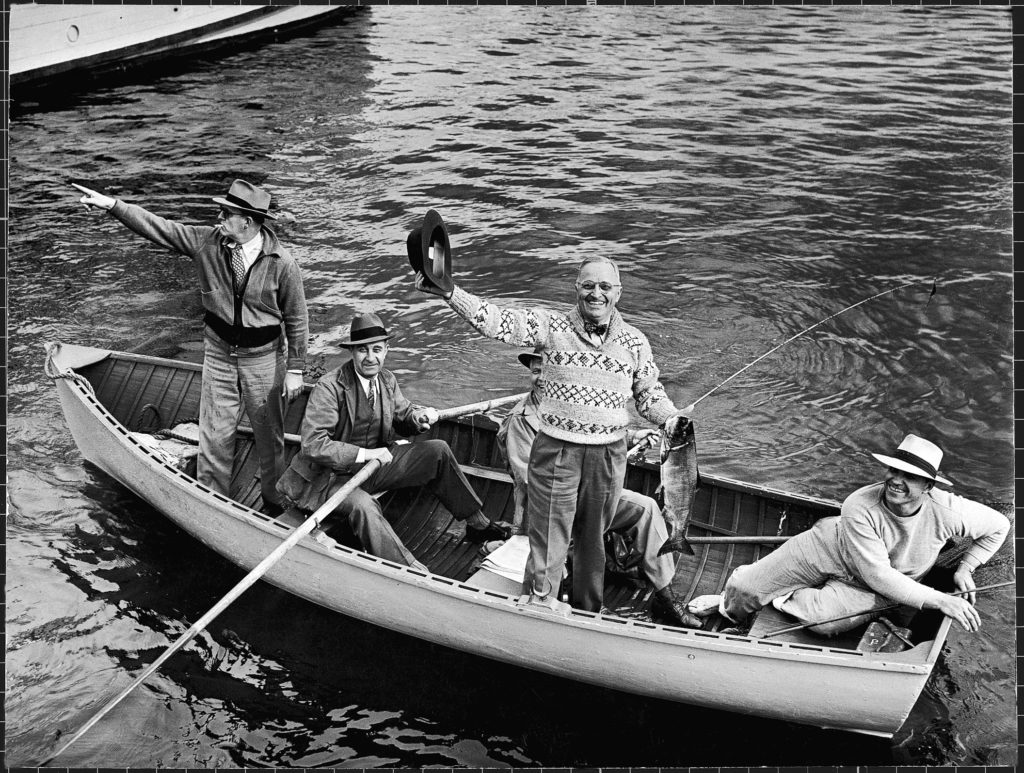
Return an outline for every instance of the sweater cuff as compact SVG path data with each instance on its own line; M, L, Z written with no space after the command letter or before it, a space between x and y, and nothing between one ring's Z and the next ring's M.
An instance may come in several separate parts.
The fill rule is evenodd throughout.
M475 312L478 301L476 297L465 291L457 285L453 287L452 297L445 302L458 314L465 319L470 319Z

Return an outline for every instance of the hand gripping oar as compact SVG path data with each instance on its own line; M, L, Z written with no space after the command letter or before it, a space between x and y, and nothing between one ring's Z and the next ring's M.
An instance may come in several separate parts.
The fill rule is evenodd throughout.
M772 348L734 373L687 406L683 411L690 411L700 402L749 368L756 364L787 344L809 332L819 326L852 309L883 296L914 285L920 284L922 280L904 284L876 294L850 305L804 329ZM937 289L937 280L933 280L929 300L935 293Z
M246 590L257 581L293 547L319 525L320 521L335 510L354 490L371 476L381 465L379 460L373 459L366 463L357 473L289 535L277 548L247 574L238 584L204 615L199 619L129 685L90 719L55 753L39 766L44 767L66 750L77 740L163 664L171 656L197 635Z
M804 623L776 630L759 637L764 639L785 633L852 618L868 614L880 613L898 608L905 605L893 604L879 608L865 610L820 621ZM955 596L964 595L1014 585L1016 581L1008 581L982 586L969 590L949 592L945 595Z
M483 413L501 406L516 402L528 396L527 392L512 395L455 407L438 411L438 421L475 413ZM293 433L284 433L286 443L301 444L301 435ZM239 434L250 436L254 433L250 427L240 426L237 430Z

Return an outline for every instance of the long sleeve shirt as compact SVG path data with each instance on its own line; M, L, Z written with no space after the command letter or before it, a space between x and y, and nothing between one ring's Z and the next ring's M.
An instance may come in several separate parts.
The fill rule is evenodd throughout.
M282 245L273 231L265 226L261 229L262 249L248 273L239 308L240 324L245 327L256 328L284 324L287 341L287 366L289 370L301 372L304 368L308 341L308 317L305 297L299 266ZM192 258L196 266L204 309L229 325L234 324L236 306L227 237L214 227L185 225L156 215L139 206L117 201L109 213L133 231L155 243Z
M539 348L543 361L543 394L540 405L540 432L554 438L580 444L606 445L626 437L630 416L626 404L632 398L639 414L655 424L661 424L678 411L661 384L648 340L642 332L625 322L617 311L613 311L604 341L598 343L584 332L584 322L577 308L566 313L538 308L520 309L499 306L469 293L456 286L448 302L451 308L485 336L508 344Z
M996 510L952 493L932 488L925 497L921 508L912 516L897 516L886 506L883 499L884 482L860 488L844 501L838 525L838 547L843 561L852 574L873 590L895 602L921 608L926 600L938 592L918 582L933 566L940 552L951 537L971 538L973 543L961 561L972 569L990 559L1006 539L1010 526L1008 519Z

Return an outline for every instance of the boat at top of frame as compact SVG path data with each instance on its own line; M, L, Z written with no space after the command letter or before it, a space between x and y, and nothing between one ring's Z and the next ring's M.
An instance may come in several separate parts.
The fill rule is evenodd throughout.
M72 78L87 79L98 74L226 47L254 43L355 13L356 6L334 5L222 5L218 4L150 5L52 4L14 3L9 7L9 75L12 88L53 83L65 83Z

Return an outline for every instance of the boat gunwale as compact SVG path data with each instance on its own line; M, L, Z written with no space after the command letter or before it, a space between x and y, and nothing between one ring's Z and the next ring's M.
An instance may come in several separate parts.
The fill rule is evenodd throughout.
M799 504L817 508L833 508L837 510L841 507L841 502L831 499L806 495L742 481L702 470L699 477L711 485L745 493L768 497L793 504ZM96 349L107 352L107 356L121 360L198 371L202 371L202 365L198 363L106 349ZM483 422L497 428L498 424L487 415L475 415L467 417L456 417L447 421L473 426ZM650 471L659 470L659 465L642 458L631 462L632 466ZM303 387L304 391L311 392L315 384L304 382ZM489 470L494 468L482 467Z
M922 675L930 673L946 638L942 634L901 653L876 653L781 641L772 641L740 635L690 629L573 609L565 616L527 608L518 604L518 597L469 585L461 581L394 563L340 543L326 544L308 536L295 547L320 553L347 566L424 588L464 602L506 606L508 610L534 618L636 640L730 652L739 655L791 660L816 665L828 665ZM284 539L293 528L269 516L213 491L172 464L150 447L138 440L81 381L89 381L72 367L75 379L58 376L98 418L113 438L118 439L153 469L194 498L215 508L219 515L231 517L270 536ZM179 361L140 355L121 356L120 352L104 350L110 357L173 367L179 367ZM193 539L198 538L165 513L167 517ZM199 365L181 361L192 369L202 369ZM132 494L146 501L140 494L126 486ZM164 512L159 506L149 502L157 511ZM214 548L198 540L219 555ZM283 587L286 592L302 595ZM280 586L264 578L270 585ZM60 350L54 356L55 365Z
M11 88L28 88L48 84L63 76L101 74L112 69L140 66L162 58L184 58L220 48L248 36L271 36L343 11L345 7L326 7L313 15L275 24L273 20L298 6L236 6L239 10L235 14L172 33L154 36L121 48L107 49L69 59L63 58L42 65L15 71L10 74ZM265 26L240 36L229 34L232 30L260 20L268 22ZM11 7L40 5L34 0L12 3ZM228 6L210 5L212 9L227 10Z

